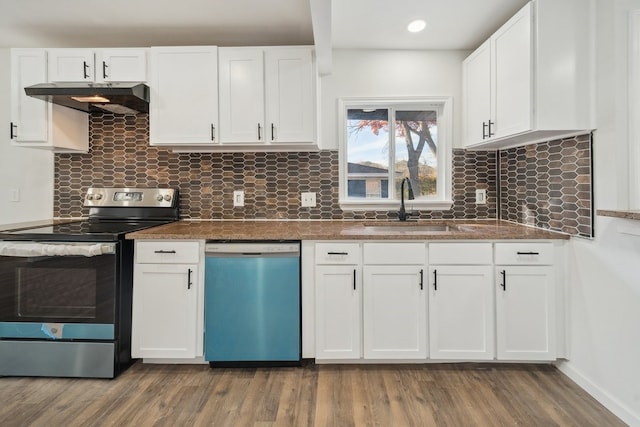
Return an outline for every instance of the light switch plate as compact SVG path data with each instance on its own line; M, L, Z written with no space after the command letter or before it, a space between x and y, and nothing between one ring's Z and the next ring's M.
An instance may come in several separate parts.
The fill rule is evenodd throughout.
M486 204L486 197L487 199L486 193L486 189L476 189L476 193L475 202L477 204Z
M233 194L233 203L234 207L243 207L244 205L244 191L240 190L236 190Z
M304 192L306 193L301 193L301 206L304 207L315 207L316 205L316 193L314 192Z

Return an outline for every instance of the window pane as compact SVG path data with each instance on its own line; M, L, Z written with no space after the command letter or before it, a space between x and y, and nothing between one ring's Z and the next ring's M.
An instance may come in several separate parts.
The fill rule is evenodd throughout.
M438 145L437 132L437 111L397 111L395 123L395 189L398 199L400 195L400 182L404 177L409 177L416 198L435 198L437 194L437 177L438 173L437 150Z
M388 198L389 160L389 109L347 109L347 170L348 190L347 197L352 198Z

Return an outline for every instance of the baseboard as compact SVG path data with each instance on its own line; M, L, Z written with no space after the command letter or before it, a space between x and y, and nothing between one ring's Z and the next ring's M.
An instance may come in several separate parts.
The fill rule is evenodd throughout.
M630 426L640 426L640 416L619 401L597 385L581 372L577 370L568 362L559 362L557 365L558 369L610 411L624 422Z

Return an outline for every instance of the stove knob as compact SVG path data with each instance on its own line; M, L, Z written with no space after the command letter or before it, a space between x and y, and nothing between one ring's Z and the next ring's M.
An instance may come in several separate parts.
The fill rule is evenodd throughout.
M96 194L95 197L96 200L101 200L103 198L102 194Z
M160 194L156 196L156 200L159 202L163 201L163 196Z
M94 195L92 194L88 194L87 196L87 200L92 200L94 199Z
M164 200L168 202L169 201L171 200L171 195L167 194L164 196Z

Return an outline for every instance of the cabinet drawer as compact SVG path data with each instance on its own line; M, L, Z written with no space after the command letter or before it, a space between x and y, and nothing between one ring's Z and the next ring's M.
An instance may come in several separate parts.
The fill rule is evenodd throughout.
M495 263L506 265L552 265L554 262L554 256L553 252L554 248L552 243L537 243L524 242L520 243L495 243Z
M200 245L198 241L138 241L135 250L137 263L169 263L173 264L188 263L198 263L200 258Z
M315 247L315 264L343 264L350 265L359 264L361 259L360 254L361 250L359 244L343 243L318 243Z
M373 264L378 265L418 265L426 263L426 243L366 243L364 246L364 263L369 265Z
M492 264L493 260L492 243L429 243L429 264L436 265L487 265Z

